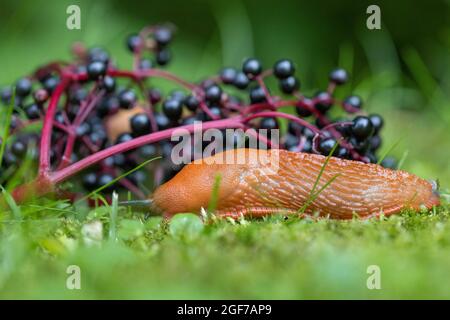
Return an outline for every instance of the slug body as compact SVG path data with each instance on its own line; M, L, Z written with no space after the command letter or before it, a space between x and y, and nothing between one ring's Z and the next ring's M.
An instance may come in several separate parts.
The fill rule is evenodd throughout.
M215 183L220 174L220 182L217 194L215 212L219 216L230 216L235 218L241 215L257 217L278 213L287 214L298 214L300 209L307 204L304 214L326 216L337 219L350 219L356 215L360 217L369 217L381 214L388 215L394 214L406 208L418 210L423 206L430 208L435 205L439 205L439 197L435 194L431 183L407 172L387 169L375 164L370 164L331 157L315 189L315 193L332 180L312 202L311 192L327 157L319 155L293 152L275 149L265 151L253 149L238 149L226 151L209 158L197 160L187 165L172 179L158 188L153 195L153 207L169 217L176 213L185 212L199 213L202 207L207 209L212 197ZM266 156L278 156L278 168L257 161L240 164L209 163L214 162L215 158L233 155L239 150L249 156L255 153L267 153Z

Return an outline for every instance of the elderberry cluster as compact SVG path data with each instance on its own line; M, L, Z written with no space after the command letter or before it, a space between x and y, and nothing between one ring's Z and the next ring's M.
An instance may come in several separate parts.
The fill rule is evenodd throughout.
M40 68L34 73L1 90L1 100L6 107L11 104L14 95L14 107L10 125L10 134L2 162L2 179L7 181L21 165L27 154L34 160L38 161L41 145L40 124L47 122L52 103L56 105L50 143L51 169L58 171L114 145L125 144L139 137L169 129L192 124L197 121L214 123L223 119L237 119L247 128L262 129L281 129L281 140L277 147L296 152L328 154L345 159L378 163L377 151L382 144L381 133L383 118L377 114L364 114L362 98L353 94L340 101L333 96L336 88L346 83L349 76L344 69L335 69L330 73L328 88L308 96L299 90L301 85L294 62L288 59L279 60L269 69L264 69L262 62L254 58L245 59L239 68L225 67L217 74L198 83L187 82L162 69L173 58L169 46L173 38L173 27L163 25L145 28L139 33L130 35L126 40L126 47L133 55L133 70L122 70L107 51L98 47L87 49L78 44L74 49L75 59L68 63L50 63ZM138 194L144 186L149 187L160 184L178 172L182 166L173 164L170 157L174 142L164 139L137 148L121 151L95 164L78 176L83 190L91 191L108 184L120 175L134 168L145 160L161 155L164 159L132 173L103 191L122 188ZM179 85L180 89L165 93L151 83L152 77L164 78ZM277 78L278 88L269 88L264 79L271 76ZM385 167L395 168L395 161L390 157L381 162ZM197 156L192 152L192 160Z

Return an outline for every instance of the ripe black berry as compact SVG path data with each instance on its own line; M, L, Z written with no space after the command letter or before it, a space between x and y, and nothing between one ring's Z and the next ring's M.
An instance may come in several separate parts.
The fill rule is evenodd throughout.
M57 76L53 76L45 79L43 83L43 87L51 94L55 89L58 84L59 84L60 80Z
M41 114L41 111L38 105L34 103L33 103L25 109L25 113L28 119L33 120L39 119Z
M88 122L84 122L76 128L76 133L77 137L82 137L89 134L91 131L91 127Z
M336 143L336 140L332 138L327 138L322 140L321 139L319 146L319 150L322 154L323 155L329 155L334 147Z
M137 34L132 34L134 35L130 35L127 40L127 45L128 49L132 52L135 52L140 49L143 43L142 38Z
M213 103L215 103L220 102L222 94L222 89L217 85L211 85L205 89L205 98L208 102Z
M293 135L298 136L302 133L303 129L303 126L296 122L289 122L288 125L288 133L292 134Z
M101 84L101 88L102 88L108 92L110 93L115 91L116 86L116 82L114 78L109 76L106 76L102 79Z
M95 48L91 48L88 53L88 61L90 62L99 61L105 63L105 64L108 63L110 57L109 56L108 52L106 51L102 48L98 47L93 47Z
M266 130L278 129L279 127L278 122L276 118L268 117L264 118L263 118L260 123L259 126L260 129L268 129Z
M117 154L112 157L114 165L120 168L126 167L125 166L127 162L127 159L125 155L121 153L119 154Z
M104 76L106 72L106 65L102 62L98 61L94 61L87 66L87 72L89 79L93 80L97 80L100 77Z
M107 135L104 129L100 130L95 129L97 130L91 130L94 131L90 133L89 136L89 140L95 145L99 146L103 148L105 144L107 141Z
M158 130L163 130L167 129L171 127L171 122L169 118L165 115L161 113L155 113L155 119L157 124Z
M133 139L133 136L129 133L124 133L120 135L119 135L116 140L115 144L118 144L123 143L129 141Z
M98 185L100 186L104 186L111 183L114 179L114 178L111 174L103 173L104 174L100 174L98 178ZM104 192L106 192L110 191L114 189L115 188L111 185L103 189Z
M4 166L8 168L9 167L18 164L18 159L12 152L8 151L6 151L3 156L3 162Z
M238 89L246 89L250 81L246 75L242 72L238 72L233 83Z
M1 95L1 101L5 104L9 104L12 97L12 88L10 87L4 87L1 91L0 97Z
M120 103L118 97L114 96L107 96L101 100L97 108L97 113L99 117L104 117L108 115L112 115L118 111L120 107Z
M289 77L282 79L279 82L279 86L281 91L287 94L290 94L299 89L300 85L298 79L293 76L289 76Z
M332 98L330 94L329 93L325 91L321 91L316 94L314 98L315 104L315 108L322 113L326 112L331 108L332 104Z
M285 59L281 60L280 60L274 65L273 70L275 76L279 79L283 79L294 75L295 71L295 67L291 60Z
M130 89L131 90L126 90L122 91L119 95L119 99L120 107L125 109L129 109L133 107L136 102L137 98L135 93L134 91Z
M85 88L77 88L77 89L72 91L70 95L70 102L73 104L79 104L86 98L88 94Z
M291 134L287 134L285 138L285 140L284 145L287 150L292 151L297 151L298 145L299 147L300 139L296 136Z
M157 42L159 46L164 46L168 44L172 39L172 32L169 28L165 27L159 27L154 33L154 38L156 42Z
M186 97L186 93L184 91L180 90L173 90L169 95L167 99L175 99L180 101L181 103Z
M220 73L220 77L223 83L226 84L231 84L234 82L238 72L237 71L236 69L232 68L224 68Z
M255 76L259 75L262 71L262 66L260 61L254 58L250 58L244 61L242 71L247 75Z
M380 164L384 167L386 168L395 169L397 168L397 162L395 158L388 156L383 159Z
M160 91L157 89L155 88L151 88L148 93L151 103L154 104L159 103L157 102L161 101L162 96Z
M384 121L382 117L380 115L376 114L372 114L368 116L374 128L374 132L375 134L378 133L383 126L384 125Z
M199 101L195 96L191 95L189 95L189 96L185 98L184 103L188 109L189 110L193 112L195 112L199 106L200 102Z
M172 56L170 50L167 48L163 48L165 49L159 50L156 54L156 63L161 66L168 64L171 59Z
M360 110L362 106L362 101L360 97L355 95L354 95L347 97L343 102L345 110L348 112L356 112Z
M98 178L96 173L92 172L85 174L82 179L82 183L85 188L89 191L91 191L95 190L98 186Z
M31 81L27 78L22 78L16 82L16 94L21 97L25 97L29 95L30 94L32 89L32 85Z
M209 109L212 114L218 116L216 117L222 118L223 114L222 115L222 111L220 107L216 105L212 105L214 106L210 106ZM205 121L209 121L213 119L208 115L206 113L202 112L201 115L200 120Z
M252 104L264 102L266 101L266 98L264 90L261 86L255 86L257 87L253 87L250 91L250 100Z
M148 117L146 113L141 113L133 116L130 120L130 127L131 125L133 135L138 136L144 135L150 133L150 122Z
M351 126L352 133L357 139L361 141L364 140L370 136L373 132L373 126L369 118L364 116L357 116L353 121L352 128Z
M145 159L149 159L156 156L157 154L157 149L155 145L154 144L150 144L144 146L139 149L139 155Z
M143 183L147 180L147 176L145 172L141 170L138 170L133 172L127 177L131 180L130 181L137 185L139 185Z
M16 156L20 158L24 156L26 154L27 148L26 144L22 141L18 140L11 145L11 152Z
M352 136L349 140L349 142L353 147L353 148L361 154L364 154L369 150L370 146L370 142L368 139L362 140L358 140L357 138L353 137Z
M333 82L338 85L341 85L348 81L348 75L346 71L343 69L339 68L334 70L329 74L329 78L331 82Z
M343 159L350 159L350 154L348 150L349 149L347 149L343 147L339 147L337 152L336 156Z
M307 117L312 115L312 112L310 108L312 108L313 104L311 99L304 97L303 97L302 101L298 101L300 102L296 105L296 110L297 114L301 117Z
M162 108L163 113L170 119L173 120L177 120L181 117L182 113L182 104L180 100L172 98L164 101Z
M380 136L379 135L375 135L370 138L370 149L374 151L378 149L381 145L382 144L382 140Z
M371 152L370 152L366 154L366 156L369 160L370 163L377 163L378 161L378 160L375 154Z
M149 59L141 59L139 63L139 69L142 70L148 70L152 68L153 66L153 64L151 60Z

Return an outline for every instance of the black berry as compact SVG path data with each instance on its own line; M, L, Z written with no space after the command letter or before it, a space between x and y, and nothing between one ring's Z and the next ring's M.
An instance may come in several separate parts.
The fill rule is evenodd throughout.
M345 110L348 112L356 112L360 110L362 106L362 101L360 97L355 95L354 95L347 97L343 102Z
M131 35L130 35L127 40L127 45L128 49L132 52L135 52L140 49L143 43L142 39L139 35L135 34Z
M266 101L266 98L264 90L261 86L256 86L250 90L250 100L252 104L264 102Z
M222 89L217 85L211 85L205 89L205 98L208 102L213 103L215 103L220 102L222 94Z
M380 131L384 124L384 120L383 119L380 115L376 114L373 114L369 115L370 122L371 122L374 128L374 132L375 134L379 132Z
M114 78L109 76L106 76L102 79L101 84L101 88L102 88L108 92L110 93L115 91L116 86L116 82Z
M315 108L322 113L324 113L328 111L332 106L332 99L331 95L327 92L325 91L321 91L316 94L314 98L315 104Z
M366 139L366 138L370 137L373 132L373 126L369 118L364 116L357 116L353 121L352 128L351 126L352 133L357 139L361 141Z
M262 71L262 65L260 61L254 58L250 58L244 61L242 71L247 75L255 76L259 75Z
M154 38L156 42L157 42L159 46L164 46L168 44L172 39L172 32L169 28L165 27L159 27L154 33Z
M83 186L89 191L91 191L95 190L98 186L98 178L96 173L92 172L84 175L82 179Z
M199 101L195 96L191 95L189 95L189 96L185 98L184 103L188 109L189 110L193 112L195 112L199 106L200 102Z
M293 76L290 76L286 78L280 80L279 85L280 89L283 93L290 94L299 89L300 85L300 84L297 78Z
M279 79L283 79L294 75L295 71L295 67L291 60L285 59L284 59L277 62L276 63L273 68L274 75Z
M30 80L27 78L22 78L16 82L16 94L19 96L24 97L28 96L31 92L32 88L32 84Z
M223 83L226 84L230 84L234 83L235 80L238 72L237 71L236 69L232 68L224 68L220 73L220 77Z
M332 138L328 138L321 140L319 146L319 151L324 155L329 155L333 149L336 143L336 140Z
M337 85L341 85L347 82L348 80L348 75L346 71L343 69L339 68L334 70L329 74L329 78L331 82L333 82Z
M144 135L150 133L150 122L148 116L144 113L134 115L130 120L130 123L132 130L133 135L138 136Z
M163 66L169 63L172 57L170 50L167 48L163 48L165 49L159 50L156 54L156 63L161 66Z
M237 73L237 74L233 83L238 89L244 89L248 86L250 81L246 75L242 72Z
M94 61L87 66L87 72L89 79L94 80L96 80L101 77L105 75L106 71L106 65L102 62L98 61Z
M180 100L172 98L164 101L162 108L163 113L170 119L173 120L177 120L181 117L182 113L182 104Z
M25 109L25 113L28 119L33 120L39 119L41 114L41 111L38 105L34 103L33 103Z
M125 109L129 109L133 107L136 102L137 98L135 92L132 90L123 90L119 95L119 99L120 107Z

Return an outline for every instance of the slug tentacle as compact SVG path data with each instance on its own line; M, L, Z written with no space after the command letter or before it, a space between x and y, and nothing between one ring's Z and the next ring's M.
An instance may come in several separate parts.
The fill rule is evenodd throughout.
M390 170L375 164L368 164L331 157L316 185L315 192L324 187L324 191L312 198L311 193L326 158L320 155L298 153L275 149L266 151L246 148L247 153L265 152L279 155L279 170L265 164L207 164L196 161L188 165L171 180L156 190L154 194L154 205L168 215L188 211L199 212L201 207L208 207L215 178L219 173L222 177L217 204L217 215L230 216L246 216L259 217L276 213L294 214L301 213L300 208L307 204L304 213L309 215L328 216L339 219L349 219L355 216L368 217L379 214L391 215L407 208L418 210L423 206L429 208L439 204L439 199L433 191L433 186L429 182L407 172ZM212 157L224 157L220 153ZM237 152L235 149L226 152Z

